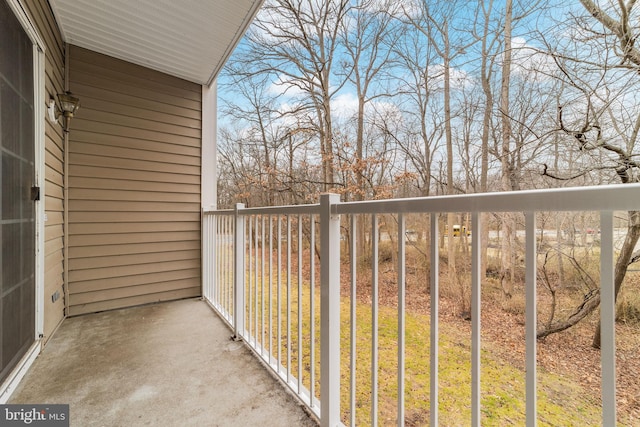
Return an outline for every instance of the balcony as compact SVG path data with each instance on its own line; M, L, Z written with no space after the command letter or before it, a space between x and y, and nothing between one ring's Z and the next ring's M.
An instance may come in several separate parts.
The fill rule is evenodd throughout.
M307 205L207 211L203 212L203 301L191 299L87 315L66 320L11 399L12 403L35 402L70 403L72 425L92 425L98 416L104 425L316 425L309 412L324 426L351 425L432 425L573 424L576 420L605 425L635 425L640 419L639 400L618 399L621 386L616 368L629 353L617 352L613 285L614 261L621 236L615 213L640 209L640 185L611 186L342 203L337 195L322 195L319 204ZM549 357L535 336L541 324L539 267L545 243L545 214L563 212L594 212L598 227L590 225L589 239L597 248L602 336L601 351L591 350L602 368L593 373L596 397L540 364ZM522 230L518 230L525 251L520 267L525 276L522 290L523 315L504 328L521 328L522 341L512 348L496 348L484 308L493 295L480 272L482 244L483 213L523 215ZM470 269L459 268L470 306L468 320L451 321L453 306L442 304L445 237L439 215L464 212L470 219L466 232L455 237L468 254ZM429 274L421 279L424 286L421 295L408 283L417 270L409 259L418 242L428 248ZM359 253L358 236L364 237L368 253ZM365 223L368 229L358 234L358 225ZM505 354L515 355L516 363L504 358ZM572 360L557 360L560 366Z

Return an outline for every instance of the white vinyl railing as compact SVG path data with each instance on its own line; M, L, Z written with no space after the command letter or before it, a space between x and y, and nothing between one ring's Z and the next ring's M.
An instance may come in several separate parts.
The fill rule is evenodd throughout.
M323 194L318 205L246 208L239 203L234 210L203 211L203 293L205 298L233 329L235 337L244 341L320 419L322 426L356 425L356 351L368 351L370 364L370 425L379 425L379 318L379 217L392 214L397 220L397 235L392 239L397 245L397 425L405 425L405 385L406 257L407 215L421 214L430 218L430 405L429 415L430 425L439 425L439 304L439 234L437 214L466 212L471 216L471 395L471 426L481 425L481 238L481 214L504 212L525 213L525 376L526 424L531 427L537 424L537 309L536 304L537 212L597 211L600 216L601 357L602 425L616 425L616 371L614 283L614 211L640 210L640 184L605 186L341 203L337 195ZM371 277L371 349L356 349L356 289L358 265L356 218L362 215L368 218L371 255L366 274ZM349 295L348 314L341 313L341 291ZM347 408L341 408L341 386L348 389ZM345 240L341 229L341 217L349 220L342 223L351 238ZM341 276L341 265L349 265L350 276ZM341 368L350 370L341 384ZM341 365L341 355L348 355L348 363ZM350 345L340 349L345 336Z

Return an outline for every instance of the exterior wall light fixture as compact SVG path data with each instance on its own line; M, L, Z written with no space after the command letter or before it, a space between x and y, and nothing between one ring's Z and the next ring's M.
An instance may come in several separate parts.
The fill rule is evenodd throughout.
M51 97L49 101L48 110L49 119L54 123L58 123L61 116L62 116L64 121L61 123L66 133L69 129L69 123L80 106L78 98L73 96L71 92L68 91L57 95L58 103Z

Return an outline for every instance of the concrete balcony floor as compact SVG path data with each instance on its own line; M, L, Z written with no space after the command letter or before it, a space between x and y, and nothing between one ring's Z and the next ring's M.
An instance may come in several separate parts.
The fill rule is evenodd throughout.
M230 341L231 332L203 301L191 299L111 311L71 318L64 321L14 393L9 403L69 403L71 426L284 426L313 426L317 425L294 399L262 365L242 343Z

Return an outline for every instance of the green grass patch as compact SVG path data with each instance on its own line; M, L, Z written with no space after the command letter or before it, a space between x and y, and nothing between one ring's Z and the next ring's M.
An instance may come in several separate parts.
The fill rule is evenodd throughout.
M280 341L278 342L277 284L272 280L272 287L264 286L264 299L261 277L253 277L253 284L246 289L247 315L245 322L248 328L251 315L251 334L261 340L264 331L265 343L258 343L271 350L274 357L280 352L280 364L294 376L298 376L298 366L302 364L302 384L307 389L311 389L311 323L315 328L314 377L313 385L316 397L320 398L320 293L317 287L313 295L315 315L312 321L310 313L311 291L305 280L300 291L302 298L299 302L297 279L290 283L288 309L286 283L280 283ZM439 342L439 424L445 426L469 425L471 417L471 363L470 336L449 323L441 322ZM507 363L491 352L492 342L484 342L481 357L481 416L482 426L525 425L525 372ZM428 425L430 412L430 319L428 315L407 312L405 340L405 425ZM575 425L599 425L601 417L599 404L590 401L577 384L565 378L538 370L538 423L542 426ZM396 424L398 393L397 373L398 361L398 322L396 308L380 305L378 322L378 420L380 425ZM356 306L356 364L355 417L356 425L371 425L372 382L372 322L370 305L359 301ZM341 419L347 426L351 418L350 397L350 301L343 297L341 305ZM269 322L269 305L271 309L271 322ZM249 308L249 292L252 304Z

